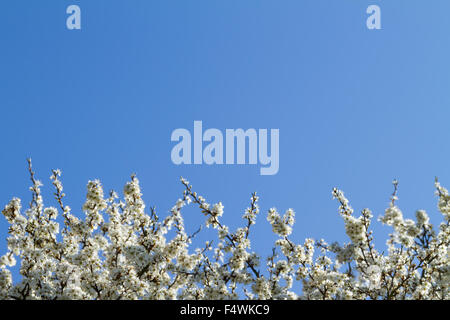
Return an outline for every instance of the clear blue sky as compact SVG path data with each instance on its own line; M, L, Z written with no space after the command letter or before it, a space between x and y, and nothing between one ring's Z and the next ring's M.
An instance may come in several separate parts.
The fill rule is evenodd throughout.
M388 205L394 177L400 180L399 204L410 218L416 209L428 209L434 222L439 221L433 187L434 177L438 176L444 185L450 186L449 154L450 82L450 2L446 0L370 0L304 0L194 0L190 1L166 0L77 0L44 0L38 1L4 0L0 7L0 181L0 203L2 207L14 196L30 201L25 157L32 156L37 175L45 184L46 205L54 205L49 177L51 168L62 168L67 203L80 215L87 180L99 178L106 188L120 191L132 172L138 173L147 204L156 206L163 216L181 195L180 176L184 176L211 202L223 201L225 208L224 221L233 226L241 225L241 216L248 205L251 192L257 191L261 198L261 215L255 228L254 249L269 255L272 238L266 236L271 229L265 219L267 211L272 205L282 211L292 206L298 215L293 239L300 241L308 237L347 241L331 190L335 186L344 190L356 212L368 206L378 217ZM274 176L259 176L259 166L175 166L170 160L171 132L177 128L192 129L194 120L202 120L204 128L280 128L280 171ZM80 5L82 12L82 30L67 31L65 10L71 4ZM371 4L379 4L382 11L382 30L367 30L365 9ZM190 231L204 220L199 210L187 209L184 216ZM6 220L0 217L0 251L5 252ZM375 233L384 236L389 229L376 226ZM213 238L207 231L200 239Z

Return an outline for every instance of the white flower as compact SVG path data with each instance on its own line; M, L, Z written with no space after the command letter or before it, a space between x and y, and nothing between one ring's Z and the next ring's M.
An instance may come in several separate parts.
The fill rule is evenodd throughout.
M58 209L44 206L40 188L42 184L33 177L31 206L23 211L20 199L14 197L1 212L9 223L6 254L0 257L0 299L237 299L245 297L255 299L450 299L449 229L450 197L447 190L437 182L438 207L445 220L435 230L424 210L416 211L416 221L404 217L402 211L395 205L397 185L389 206L379 220L393 229L387 242L387 249L382 252L376 250L369 227L372 217L370 210L363 209L360 217L354 216L354 212L342 191L334 188L332 193L339 203L339 208L350 243L341 244L308 238L300 245L290 238L295 220L295 211L289 208L282 216L274 207L268 211L267 220L277 238L267 254L251 251L252 230L259 212L258 197L252 193L250 206L244 211L244 225L231 232L229 226L218 220L225 214L222 202L211 205L193 190L188 181L182 179L185 191L165 217L160 218L154 209L146 209L138 179L134 176L125 184L123 200L114 191L105 199L101 183L97 179L88 183L83 218L77 217L65 203L60 170L54 170L51 177L55 198L63 214L58 218ZM185 228L182 211L186 205L196 205L206 217L206 224L216 228L218 240L208 241L198 247L196 237L200 230L189 234ZM14 282L10 270L19 261L22 280Z

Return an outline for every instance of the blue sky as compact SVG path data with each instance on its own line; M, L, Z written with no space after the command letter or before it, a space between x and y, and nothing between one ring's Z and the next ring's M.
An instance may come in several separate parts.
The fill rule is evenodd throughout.
M450 35L449 2L445 0L350 1L300 0L192 0L153 0L35 1L10 0L2 2L0 13L0 147L0 203L2 207L15 195L29 202L26 157L31 156L38 176L45 184L46 205L54 205L49 177L51 168L62 168L67 202L80 216L87 180L99 178L106 188L120 191L132 172L138 174L148 206L155 205L163 216L181 195L183 189L178 177L185 177L211 202L223 201L225 207L224 222L237 227L254 191L260 195L261 215L255 228L253 247L262 254L269 254L273 239L267 236L271 228L265 220L267 211L271 206L283 211L292 206L298 216L292 239L300 241L308 237L347 241L335 201L331 200L331 189L336 186L344 190L356 212L368 206L378 217L387 207L394 177L400 180L399 203L406 216L413 217L416 209L427 209L436 223L442 219L437 212L433 184L436 175L444 185L450 186L449 156L450 78ZM171 132L179 127L193 130L193 120L201 120L205 129L263 128L280 130L280 170L276 176L260 176L258 166L176 166L171 161ZM382 12L382 30L367 30L365 9L371 4L380 5ZM72 4L80 5L82 12L82 30L66 29L66 7ZM189 230L194 230L204 220L199 210L186 209L185 218ZM6 220L0 218L0 251L6 252ZM387 228L376 225L375 232L383 238L376 243L383 247ZM206 232L199 239L208 239L212 235Z

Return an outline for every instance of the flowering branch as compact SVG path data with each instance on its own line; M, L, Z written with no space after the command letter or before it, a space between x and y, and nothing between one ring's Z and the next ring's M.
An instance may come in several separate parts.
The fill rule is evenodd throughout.
M243 214L244 225L233 232L220 221L225 209L221 202L212 205L194 191L188 181L181 179L184 189L182 197L176 201L168 216L161 220L153 206L147 210L143 200L138 178L134 174L125 185L122 199L112 190L106 198L99 180L88 181L86 200L82 207L84 219L73 215L70 207L65 205L60 170L52 170L51 179L58 208L44 206L40 183L28 159L32 198L28 209L22 210L21 199L13 198L1 212L9 223L8 252L0 258L0 299L242 299L449 299L450 267L448 255L450 250L450 194L436 179L435 184L439 210L444 218L437 231L424 210L417 210L415 220L405 219L401 210L397 206L398 181L393 181L394 189L389 206L378 220L393 229L387 242L387 252L380 252L375 248L373 234L370 228L373 216L369 209L362 209L360 217L356 216L343 192L335 188L331 194L339 202L339 212L344 222L349 242L344 244L306 239L303 244L297 244L290 239L295 221L295 211L289 208L282 215L274 208L268 210L267 219L276 238L265 268L260 265L262 256L251 250L252 228L260 211L257 194L252 193L250 205ZM192 241L202 230L202 226L189 236L185 230L182 209L193 202L205 216L205 225L216 229L218 239L195 248ZM20 262L20 279L13 283L11 270L16 264L16 257ZM60 232L58 213L61 213L64 229Z

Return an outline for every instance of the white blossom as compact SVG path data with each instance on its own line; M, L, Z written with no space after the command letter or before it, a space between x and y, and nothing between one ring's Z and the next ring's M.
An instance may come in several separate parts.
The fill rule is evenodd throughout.
M267 219L275 236L275 241L267 257L252 251L252 228L260 211L257 194L252 194L250 205L243 214L244 225L233 231L220 220L225 213L222 201L210 205L205 198L193 191L188 181L181 178L185 190L164 219L158 216L155 209L145 206L139 182L134 174L124 187L122 200L114 190L105 197L102 184L97 180L88 181L86 199L82 207L84 218L65 204L60 170L53 170L50 178L55 189L56 207L44 206L41 190L42 183L36 179L29 160L32 200L28 208L23 208L21 199L13 198L1 211L8 223L7 252L0 257L0 299L241 299L423 299L449 299L450 267L449 261L450 245L449 217L450 213L450 194L436 181L435 185L438 198L438 208L445 220L436 228L431 224L430 218L424 210L417 210L414 220L406 218L396 203L398 182L394 181L395 190L388 207L379 220L393 230L386 243L388 249L380 251L375 248L371 229L372 213L366 208L357 216L342 191L333 188L332 195L339 203L339 209L349 241L343 244L308 238L300 245L289 238L294 230L295 210L289 209L282 215L274 208L268 210ZM193 240L202 228L191 234L186 231L182 211L187 205L196 205L205 216L205 225L216 229L218 238L196 247ZM12 268L19 268L20 280L13 281Z

